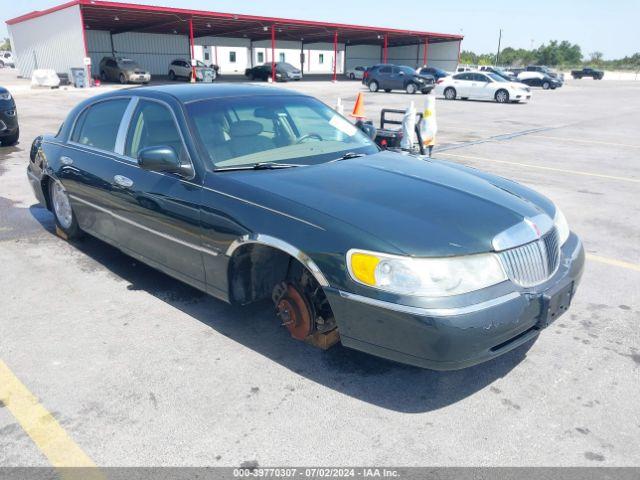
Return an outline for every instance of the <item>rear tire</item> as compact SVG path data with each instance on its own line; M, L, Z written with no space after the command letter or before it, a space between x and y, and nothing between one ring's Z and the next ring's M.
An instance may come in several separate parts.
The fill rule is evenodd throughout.
M68 195L61 184L53 179L49 180L49 196L56 225L66 236L69 241L80 237L82 232L79 226L75 215L71 207Z
M100 73L100 77L101 81L106 82L108 79L105 71L101 71Z
M390 93L391 91L391 89L385 89L383 90L387 93Z
M175 72L172 70L170 70L169 73L169 80L171 81L175 81L176 77Z
M124 75L124 74L121 73L119 76L119 82L124 85L125 84L127 84L127 81Z
M379 90L379 84L374 80L370 82L368 86L370 91L375 93L376 92Z
M350 73L349 76L350 79L353 80L355 79L355 77L354 73Z
M455 88L451 87L447 87L444 91L444 95L445 99L450 100L455 100L457 95Z
M5 67L5 66L4 62L0 60L0 69Z
M503 89L501 89L497 91L495 95L495 99L497 103L508 103L510 98L509 95L508 91Z

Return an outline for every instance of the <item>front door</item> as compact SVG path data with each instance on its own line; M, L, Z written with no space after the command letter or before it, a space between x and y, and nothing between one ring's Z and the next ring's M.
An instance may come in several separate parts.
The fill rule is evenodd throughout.
M119 221L120 244L124 250L140 256L147 262L186 282L204 290L205 284L200 229L200 207L202 187L193 180L183 178L175 174L149 171L140 168L136 160L141 149L156 146L168 146L174 149L185 164L190 163L190 157L172 111L167 104L159 101L140 99L133 113L124 144L124 159L129 159L120 164L114 174L112 195Z

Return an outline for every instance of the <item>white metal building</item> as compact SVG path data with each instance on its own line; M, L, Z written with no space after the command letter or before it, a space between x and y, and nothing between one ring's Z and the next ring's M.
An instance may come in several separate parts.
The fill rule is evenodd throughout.
M105 56L124 56L132 58L155 75L167 75L169 62L177 58L194 58L219 65L222 73L227 75L244 74L245 68L274 61L286 61L301 69L304 74L339 74L358 65L367 66L379 63L393 63L417 67L425 64L454 71L458 62L462 36L364 26L201 11L94 0L74 0L47 10L32 12L7 21L8 29L21 76L29 77L35 68L51 68L58 72L68 72L71 67L82 67L90 57L92 74L97 76L100 59Z

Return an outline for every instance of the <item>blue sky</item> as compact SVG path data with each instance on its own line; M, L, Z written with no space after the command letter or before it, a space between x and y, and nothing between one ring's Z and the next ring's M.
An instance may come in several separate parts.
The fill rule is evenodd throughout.
M351 23L449 33L461 33L465 35L464 48L478 53L495 52L497 45L498 29L503 28L503 46L528 48L537 46L552 39L567 40L580 45L585 55L596 50L603 52L606 59L622 57L640 51L640 0L617 0L606 2L599 0L537 0L533 1L513 0L419 0L412 2L398 2L363 0L268 0L258 1L228 0L150 0L128 0L133 3L143 3L226 12L254 14L346 23ZM3 16L0 26L0 36L6 36L6 20L33 10L40 10L62 3L67 0L28 0L14 1L4 0L1 10ZM391 5L400 6L394 10Z

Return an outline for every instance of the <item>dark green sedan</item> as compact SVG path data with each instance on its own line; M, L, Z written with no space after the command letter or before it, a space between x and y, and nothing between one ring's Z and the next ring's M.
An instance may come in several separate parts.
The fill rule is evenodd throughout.
M277 88L240 85L183 85L123 90L91 98L73 109L57 134L36 138L27 175L38 200L53 212L59 232L72 240L85 232L101 239L134 257L224 301L241 305L267 298L273 299L277 316L293 337L325 348L340 340L345 346L401 362L439 370L463 368L496 357L532 339L568 308L584 269L584 252L579 238L571 232L561 211L547 198L512 181L452 163L381 150L354 125L315 98Z

